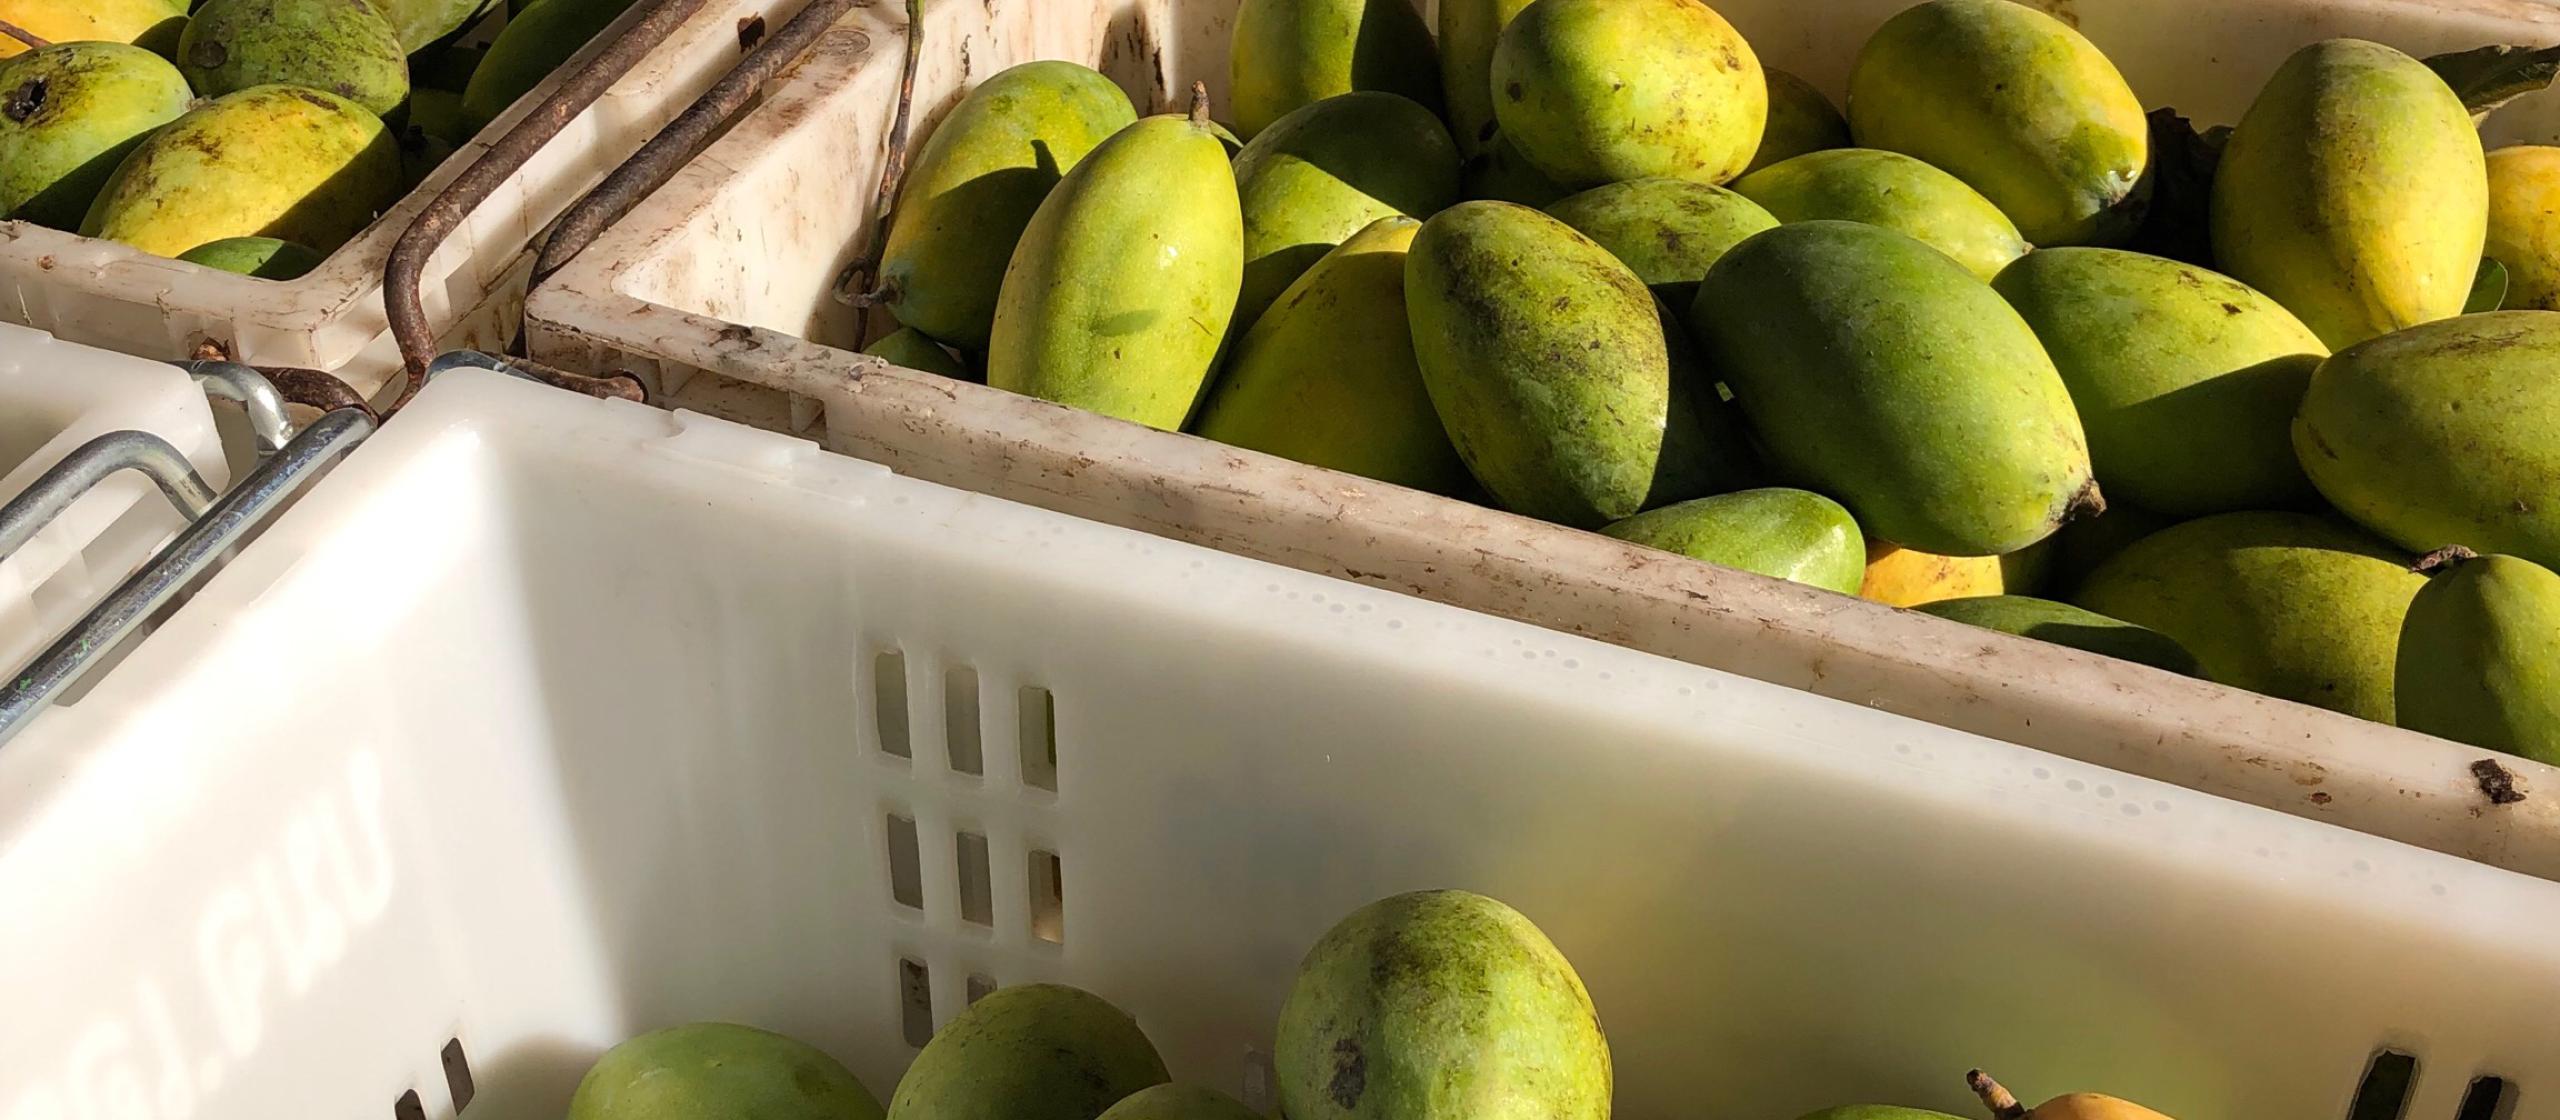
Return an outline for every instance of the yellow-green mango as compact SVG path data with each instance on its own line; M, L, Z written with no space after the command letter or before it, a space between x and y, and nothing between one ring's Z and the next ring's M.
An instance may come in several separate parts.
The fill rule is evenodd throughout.
M1955 174L2001 208L2030 242L2040 246L2120 244L2137 229L2148 194L2148 123L2141 103L2112 63L2076 29L2040 11L2005 0L1928 0L1889 19L1859 51L1850 80L1847 119L1857 144L1908 154Z
M140 46L164 54L173 48L188 16L186 0L0 0L0 19L48 43L59 45L87 42L106 42ZM0 34L0 60L24 54L29 48L14 38Z
M2125 501L2112 500L2101 514L2073 519L2049 539L2051 567L2049 593L2065 593L2076 589L2090 573L2139 540L2183 520L2148 510Z
M2090 574L2072 600L2081 607L2164 634L2193 654L2207 680L2383 722L2392 722L2394 658L2403 618L2424 579L2408 568L2408 555L2359 531L2318 516L2284 512L2243 512L2216 515L2176 525L2140 540Z
M1458 200L1458 158L1446 130L1428 109L1391 92L1360 91L1322 99L1291 111L1257 133L1232 160L1244 221L1244 278L1234 321L1248 328L1291 282L1344 239L1380 218L1401 215L1421 220Z
M210 241L243 236L266 236L299 243L326 255L361 230L399 193L402 169L397 143L378 117L356 104L328 92L273 84L248 89L205 103L153 134L121 164L83 222L82 234L122 242L149 253L172 257Z
M2560 765L2560 573L2514 556L2454 557L2435 569L2408 609L2397 648L2395 682L2398 721L2404 728Z
M1259 1114L1222 1093L1195 1085L1169 1083L1142 1090L1123 1099L1102 1114L1099 1120L1262 1120Z
M1720 453L1697 414L1696 387L1676 362L1660 308L1640 279L1602 247L1540 211L1508 203L1477 200L1451 207L1424 223L1407 256L1406 299L1414 348L1435 410L1471 474L1505 507L1530 517L1595 529L1653 507L1718 490Z
M2343 513L2413 552L2456 544L2484 553L2508 553L2548 566L2560 566L2560 375L2560 312L2506 311L2462 316L2407 329L2342 350L2315 371L2294 423L2293 445L2310 480Z
M2560 310L2560 146L2517 145L2488 152L2485 158L2488 194L2484 254L2504 265L2510 281L2503 309Z
M1192 430L1209 439L1347 473L1443 494L1456 494L1470 481L1434 410L1415 355L1404 292L1406 255L1422 223L1399 215L1378 219L1345 241L1301 275L1235 345Z
M903 327L880 337L863 348L862 353L881 358L899 366L963 380L974 380L962 362L928 336L910 327Z
M2193 676L2199 675L2195 657L2175 641L2155 631L2064 603L2019 595L1992 595L1939 600L1919 605L1916 610L1950 620Z
M1498 130L1492 91L1492 56L1500 31L1531 0L1442 0L1437 9L1438 47L1446 121L1462 157L1472 159L1488 151Z
M982 350L987 343L1005 270L1025 227L1054 186L1098 144L1137 119L1125 92L1094 69L1068 61L1038 61L1014 66L987 78L968 93L927 138L904 182L882 252L880 272L886 307L904 325L956 346Z
M831 1056L796 1039L746 1026L712 1022L664 1028L625 1041L605 1053L580 1081L567 1109L568 1120L690 1120L718 1116L778 1120L880 1120L883 1114L875 1096Z
M1786 224L1753 236L1724 254L1700 284L1689 322L1780 479L1841 499L1871 536L1947 557L2015 553L2045 538L2073 514L2102 507L2079 420L2058 374L2028 325L1988 286L1947 255L1903 234L1864 223L1822 220Z
M15 58L0 67L0 219L24 220L55 229L75 230L114 170L152 131L184 115L192 95L183 77L163 58L137 46L111 42L61 42Z
M2293 451L2289 428L2306 386L2327 349L2308 328L2276 302L2227 277L2179 261L2111 248L2065 248L2036 252L2008 267L1992 284L2035 330L2069 389L2086 432L2095 473L2110 498L2179 517L2252 509L2302 507L2315 497Z
M1410 0L1245 0L1235 8L1231 45L1229 93L1237 132L1249 140L1293 110L1320 100L1360 89L1399 94L1437 113L1440 108L1440 78L1431 29Z
M887 1111L887 1120L1092 1120L1129 1095L1170 1080L1157 1051L1132 1018L1096 995L1063 985L1037 984L1002 988L982 998L940 1029L918 1055L898 1085Z
M385 16L397 31L405 50L412 53L421 51L463 30L497 6L496 0L367 0ZM520 16L526 5L513 13Z
M1180 429L1202 394L1228 329L1242 277L1242 221L1236 187L1223 146L1206 123L1205 96L1196 91L1193 115L1149 117L1120 130L1087 154L1048 194L1025 229L1004 277L987 351L989 385L1165 430Z
M1779 224L1779 220L1750 199L1724 188L1686 180L1655 178L1605 185L1556 201L1545 208L1547 212L1606 248L1673 308L1686 308L1694 297L1695 287L1719 256L1746 237Z
M513 18L490 45L489 52L474 71L464 93L465 123L476 134L547 78L631 7L635 0L548 0Z
M1497 133L1486 150L1466 160L1461 169L1462 194L1466 199L1502 201L1540 208L1573 193L1533 166L1520 154L1507 137Z
M1574 189L1646 177L1672 177L1720 185L1741 173L1756 150L1766 121L1768 90L1757 57L1738 32L1716 12L1697 0L1540 0L1514 17L1500 33L1493 58L1492 89L1500 131L1541 173Z
M317 267L325 259L308 247L274 238L253 236L222 239L195 247L180 255L177 259L255 278L280 281L295 279Z
M1851 595L1857 594L1865 568L1863 536L1849 512L1833 500L1807 491L1774 487L1739 491L1672 504L1613 523L1602 530L1606 535L1720 565Z
M215 97L262 84L290 84L331 91L379 115L391 112L408 97L410 88L406 53L393 26L363 0L207 0L193 15L180 39L175 61L199 96Z
M467 88L470 77L487 57L488 48L450 45L435 48L412 56L409 61L412 90L421 91L431 90L451 93L457 98Z
M2386 45L2350 39L2331 39L2302 48L2285 61L2258 94L2223 148L2212 188L2210 227L2214 256L2224 270L2286 305L2334 350L2388 332L2461 313L2484 248L2488 188L2480 138L2458 96L2426 65Z
M2031 247L2001 210L1961 180L1926 163L1900 153L1866 148L1839 148L1808 153L1753 172L1734 182L1733 189L1758 203L1782 222L1830 219L1864 222L1899 231L1943 252L1987 282Z
M1811 152L1852 146L1847 120L1821 91L1797 75L1778 68L1763 66L1768 92L1767 118L1762 137L1744 174Z

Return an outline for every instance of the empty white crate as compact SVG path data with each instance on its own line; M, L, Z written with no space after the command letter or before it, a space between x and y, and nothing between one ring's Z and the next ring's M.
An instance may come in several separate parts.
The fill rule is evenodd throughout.
M1422 887L1471 887L1522 907L1579 965L1612 1037L1621 1117L1787 1117L1833 1102L1891 1100L1970 1113L1959 1077L1979 1063L2033 1095L2101 1087L2190 1120L2340 1118L2369 1058L2386 1046L2419 1059L2411 1117L2450 1120L2476 1076L2504 1077L2513 1118L2560 1116L2560 885L1713 670L929 484L731 424L457 372L320 484L78 704L50 712L0 755L1 1118L450 1117L554 1117L597 1052L644 1028L713 1017L801 1035L840 1056L884 1099L924 1033L991 985L1054 979L1095 989L1134 1013L1179 1075L1261 1099L1272 1023L1300 955L1331 922L1375 896Z

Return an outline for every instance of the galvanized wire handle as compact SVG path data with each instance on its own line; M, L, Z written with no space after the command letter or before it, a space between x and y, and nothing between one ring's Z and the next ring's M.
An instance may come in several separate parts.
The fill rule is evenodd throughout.
M284 395L270 379L254 368L227 360L196 360L176 363L189 374L205 395L240 402L246 409L258 456L262 460L281 449L293 434Z
M128 429L101 435L88 441L48 469L30 487L0 507L0 561L12 555L107 478L126 470L138 471L150 479L185 519L193 522L216 501L215 493L177 449L159 435Z

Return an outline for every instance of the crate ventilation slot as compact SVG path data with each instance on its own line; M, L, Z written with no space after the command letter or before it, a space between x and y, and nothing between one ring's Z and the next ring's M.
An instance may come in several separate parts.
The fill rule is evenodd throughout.
M934 1030L931 1002L929 969L923 962L903 957L899 962L900 999L902 1015L902 1035L908 1046L920 1049L931 1040Z
M994 906L987 836L961 831L956 846L960 912L962 920L976 926L989 927L994 926Z
M917 824L913 818L891 812L886 818L886 850L889 857L891 894L894 901L905 907L921 910L923 906L921 862Z
M2475 1079L2470 1085L2455 1120L2506 1120L2513 1112L2514 1093L2505 1079L2495 1076L2484 1076Z
M395 1103L394 1110L395 1120L425 1120L425 1114L421 1100L414 1088L403 1093Z
M1059 856L1053 852L1036 850L1031 853L1029 882L1031 898L1030 916L1031 934L1036 940L1052 944L1064 944L1062 866Z
M457 1113L468 1107L476 1093L476 1086L462 1045L457 1037L449 1040L442 1049L440 1055L441 1063L451 1101Z
M1018 725L1022 775L1026 785L1051 792L1058 791L1058 759L1055 726L1054 698L1047 689L1037 686L1021 686L1018 695Z
M2411 1116L2407 1109L2418 1077L2418 1059L2413 1055L2386 1049L2377 1053L2369 1063L2347 1115L2347 1120L2436 1120L2440 1118ZM2453 1120L2503 1120L2512 1115L2517 1094L2505 1078L2487 1074L2471 1080Z
M980 716L978 677L974 669L966 665L955 665L946 670L944 696L945 727L949 763L954 771L971 776L983 776L985 772Z
M901 758L912 758L906 688L906 662L902 651L891 650L878 653L873 662L873 703L880 748L884 753Z

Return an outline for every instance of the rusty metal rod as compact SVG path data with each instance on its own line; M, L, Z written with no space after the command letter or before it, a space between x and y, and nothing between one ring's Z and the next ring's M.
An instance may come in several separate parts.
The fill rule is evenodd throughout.
M866 310L889 297L877 281L897 199L903 186L915 81L920 64L924 0L907 0L907 40L898 96L883 162L883 170L874 196L874 233L863 254L837 278L833 294L839 302ZM857 350L868 341L870 317L867 313L856 320L854 346Z

